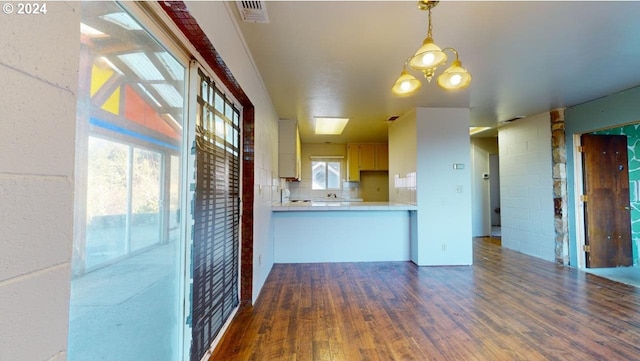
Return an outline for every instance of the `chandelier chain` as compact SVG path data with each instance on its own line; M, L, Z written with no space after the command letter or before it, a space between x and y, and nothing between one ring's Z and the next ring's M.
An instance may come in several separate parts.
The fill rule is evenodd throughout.
M446 51L450 51L455 55L455 59L452 63L437 79L438 86L444 89L451 90L455 90L467 88L471 81L471 76L467 70L463 68L458 56L458 52L452 47L447 47L442 49L434 43L432 33L433 29L432 22L432 8L437 5L440 1L424 0L418 0L418 10L428 10L428 28L427 35L422 44L412 56L409 56L403 65L403 69L400 76L392 87L392 91L395 95L402 96L413 95L421 86L421 82L407 71L407 64L411 69L422 71L429 83L434 76L437 67L447 62Z
M431 13L431 7L429 7L428 10L428 29L427 38L432 38L432 30Z

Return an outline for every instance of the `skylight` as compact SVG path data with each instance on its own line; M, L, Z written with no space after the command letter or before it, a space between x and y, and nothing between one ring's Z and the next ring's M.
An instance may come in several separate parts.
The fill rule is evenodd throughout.
M121 75L125 74L116 66L105 56L100 56L102 57L97 58L109 67Z
M315 121L315 134L322 135L337 135L341 134L349 120L348 118L341 118L319 117L314 117Z
M160 95L167 103L170 107L174 107L178 108L183 106L183 100L182 96L176 89L176 88L171 85L167 84L150 84Z
M90 37L107 37L110 35L105 34L105 33L87 25L81 22L80 27L81 33Z
M167 52L158 52L154 54L157 55L156 56L164 66L171 76L173 80L180 80L184 79L184 75L185 69L181 64L177 62L173 56Z
M133 53L118 55L118 58L126 64L130 68L141 78L145 80L150 81L164 80L164 77L151 61L145 53L139 52L141 53Z
M122 27L127 30L142 30L142 28L138 22L134 20L131 16L123 12L118 12L114 13L108 14L99 17L103 19L118 25Z
M146 87L141 84L138 84L139 86L146 95L159 107L161 107L162 106L160 102L150 93Z

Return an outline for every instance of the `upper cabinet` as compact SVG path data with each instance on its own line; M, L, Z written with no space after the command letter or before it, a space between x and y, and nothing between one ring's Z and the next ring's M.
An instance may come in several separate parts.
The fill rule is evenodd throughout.
M375 146L376 166L376 170L381 170L388 171L389 167L388 144L384 143L386 144L376 144Z
M359 167L360 171L376 170L376 156L375 152L376 152L375 144L359 144Z
M360 181L360 177L359 148L358 144L347 144L347 181Z
M347 168L348 181L360 181L360 171L388 171L388 145L380 143L360 144L351 143L347 145L348 159L347 164Z
M297 122L296 120L284 120L279 120L278 154L279 153L278 163L279 175L280 178L286 178L289 180L300 180L301 170L301 145Z

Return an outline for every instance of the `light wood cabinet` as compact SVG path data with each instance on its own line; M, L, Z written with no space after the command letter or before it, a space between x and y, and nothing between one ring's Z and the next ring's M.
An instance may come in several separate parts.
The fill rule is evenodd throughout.
M359 144L359 152L360 171L376 170L376 157L375 153L376 151L375 144Z
M296 120L283 120L285 119L279 121L278 134L278 173L280 178L285 178L289 180L300 180L301 174L301 145L298 127Z
M377 144L375 145L376 149L376 170L387 170L388 172L389 167L388 144Z
M381 143L352 143L347 145L347 169L348 181L360 181L360 171L388 171L388 145Z
M360 181L360 175L359 152L359 146L356 144L347 144L347 180L353 182Z

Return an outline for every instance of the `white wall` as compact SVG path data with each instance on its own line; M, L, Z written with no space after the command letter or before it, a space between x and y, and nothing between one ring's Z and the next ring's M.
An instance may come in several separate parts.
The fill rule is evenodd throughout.
M555 254L552 165L551 130L549 112L538 115L519 120L499 129L499 142L501 197L502 245L507 248L554 262Z
M255 107L255 169L254 192L255 196L253 209L254 217L254 244L253 301L255 301L273 265L274 250L273 245L273 227L271 207L272 199L278 199L277 195L279 184L277 161L278 118L249 52L228 6L235 6L234 2L226 6L224 2L213 1L205 2L186 2L191 14L196 20Z
M471 150L472 168L471 172L472 198L472 237L489 236L491 233L491 216L493 211L490 206L490 179L484 179L483 174L489 174L490 177L496 177L499 175L490 173L489 154L498 154L497 138L473 138L471 141Z
M74 156L75 146L76 98L78 78L80 3L47 2L48 11L46 15L19 16L0 14L0 77L3 89L0 99L0 198L0 217L2 224L0 238L0 360L15 361L66 360L70 281L70 268L73 225Z
M469 128L470 114L469 109L443 108L416 108L417 144L417 232L417 252L414 262L420 265L469 265L473 263L473 256L471 226L471 169ZM461 164L464 169L454 169L454 164Z
M389 169L389 202L416 204L417 200L416 188L417 154L416 117L416 112L413 110L397 119L389 128L388 135Z

